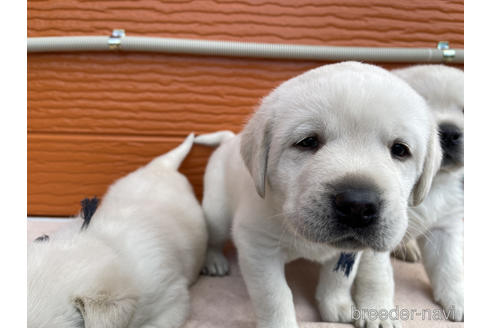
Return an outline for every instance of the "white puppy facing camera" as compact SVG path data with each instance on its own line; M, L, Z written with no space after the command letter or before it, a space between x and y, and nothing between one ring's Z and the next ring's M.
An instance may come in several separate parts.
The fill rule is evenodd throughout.
M284 264L300 257L322 263L322 269L316 295L322 317L327 321L350 321L351 298L349 293L341 295L331 293L332 284L337 283L327 278L333 270L341 252L374 251L384 255L399 243L407 228L407 203L420 204L427 194L441 158L437 130L423 98L407 84L386 70L372 65L350 62L344 62L314 69L284 82L263 99L257 110L239 135L223 132L196 137L196 143L220 146L211 157L206 169L203 206L210 238L204 273L221 276L229 271L227 261L221 252L224 242L229 238L232 221L232 235L238 250L239 264L256 312L258 327L298 327L291 292L285 279ZM393 305L393 285L371 298L372 303L359 305L387 308ZM385 264L371 273L383 286L392 274ZM381 262L389 261L389 257L381 256Z

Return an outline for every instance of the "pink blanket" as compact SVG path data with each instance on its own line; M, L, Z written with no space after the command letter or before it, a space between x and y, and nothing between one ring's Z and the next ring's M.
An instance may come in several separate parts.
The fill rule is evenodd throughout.
M191 288L192 306L192 314L184 328L244 328L254 328L254 315L251 303L248 296L246 288L239 271L235 252L233 248L228 248L226 254L232 263L230 276L222 277L209 277L201 276ZM432 296L429 282L422 265L406 263L397 260L393 260L396 289L395 302L400 313L403 313L402 309L414 310L414 320L403 320L403 327L412 328L448 327L453 328L464 327L463 323L456 323L437 318L429 319L429 312L425 312L425 319L422 318L422 310L429 309L432 316L432 309L439 309L438 305L432 301ZM319 271L319 265L303 260L299 260L286 265L287 280L293 292L296 310L299 322L303 328L335 328L352 327L352 325L346 324L321 323L314 297ZM28 242L45 233L49 234L65 224L67 220L53 221L34 221L28 220Z

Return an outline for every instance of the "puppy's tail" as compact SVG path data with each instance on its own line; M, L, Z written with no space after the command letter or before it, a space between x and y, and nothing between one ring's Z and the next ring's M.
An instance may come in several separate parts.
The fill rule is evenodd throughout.
M194 141L197 144L209 146L214 147L218 146L236 136L235 135L232 131L226 130L222 130L224 131L213 132L215 133L203 134L201 135L196 137Z
M194 133L190 133L184 141L177 147L163 155L154 159L151 163L154 164L164 165L165 166L172 169L177 170L190 151L192 147L195 138Z

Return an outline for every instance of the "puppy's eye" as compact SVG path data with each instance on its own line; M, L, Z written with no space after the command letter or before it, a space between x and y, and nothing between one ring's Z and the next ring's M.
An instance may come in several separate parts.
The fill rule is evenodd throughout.
M397 142L393 144L391 148L391 154L395 157L399 159L404 159L411 156L410 150L409 150L408 146L402 143Z
M317 136L312 136L305 138L295 144L295 146L300 148L309 150L318 148L319 144L319 141Z

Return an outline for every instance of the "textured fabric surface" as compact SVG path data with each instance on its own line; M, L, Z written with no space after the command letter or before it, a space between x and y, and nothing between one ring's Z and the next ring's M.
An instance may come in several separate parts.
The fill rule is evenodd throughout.
M234 249L230 247L226 249L226 254L232 264L230 275L225 277L207 277L201 276L191 288L192 308L192 314L184 328L230 328L234 327L243 328L254 328L254 315L252 305L249 299L245 285L240 274ZM293 292L297 316L302 328L333 328L352 327L352 325L346 324L322 323L320 319L314 297L319 271L319 265L303 260L299 260L286 265L287 280ZM438 305L433 302L429 282L422 265L406 263L397 260L393 260L394 273L396 282L396 291L395 302L399 309L415 310L419 314L424 309L438 309ZM49 234L66 224L67 220L53 221L33 221L29 220L27 225L28 233L28 242L43 234ZM448 328L464 327L463 323L457 323L440 320L423 320L416 313L414 321L405 321L402 327L415 328Z

